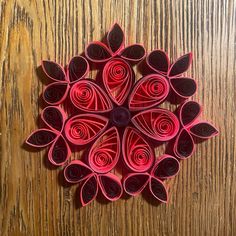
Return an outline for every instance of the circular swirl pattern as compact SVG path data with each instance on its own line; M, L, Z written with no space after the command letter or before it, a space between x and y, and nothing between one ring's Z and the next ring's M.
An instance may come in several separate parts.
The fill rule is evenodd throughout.
M153 74L146 76L139 80L135 86L132 93L131 94L129 100L129 106L130 110L134 111L143 110L143 109L152 107L159 104L164 101L167 96L168 96L169 90L169 84L166 78L159 75Z
M114 102L118 105L122 105L127 97L132 86L134 81L134 73L130 65L122 59L115 58L107 62L103 70L103 82L106 89L109 95Z

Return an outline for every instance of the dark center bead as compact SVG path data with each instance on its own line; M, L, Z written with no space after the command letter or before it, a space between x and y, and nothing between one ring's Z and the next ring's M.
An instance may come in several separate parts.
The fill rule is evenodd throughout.
M110 118L112 122L115 126L122 127L124 127L128 125L130 121L131 117L130 112L127 108L123 107L116 107L118 108L114 108L111 112L111 114Z

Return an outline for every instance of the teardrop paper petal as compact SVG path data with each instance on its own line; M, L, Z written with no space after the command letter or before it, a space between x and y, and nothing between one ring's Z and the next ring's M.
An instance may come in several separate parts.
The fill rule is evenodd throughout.
M88 158L88 162L90 166L95 172L100 173L104 173L108 172L114 168L118 161L120 154L120 141L119 134L117 129L118 128L112 127L99 137L93 145L90 150Z
M111 110L113 106L109 98L106 94L96 83L91 81L92 80L81 80L79 81L73 85L70 91L70 98L72 103L78 108L85 111L90 112L98 112L96 113L103 112L107 112Z
M137 63L143 59L145 57L146 53L146 52L143 46L139 44L133 44L135 45L131 45L123 49L120 54L121 58L122 58L132 63Z
M108 174L100 174L98 177L99 181L99 185L101 190L103 194L108 200L113 201L118 200L121 196L123 192L123 190L121 182L119 178L115 175L111 173L106 173Z
M121 59L115 58L106 63L106 64L103 70L103 82L108 94L114 102L118 105L122 105L127 97L133 84L134 80L134 75L133 71L131 67L128 63Z
M68 140L72 143L76 145L82 145L86 144L90 142L100 135L106 128L108 123L108 119L104 117L99 115L89 114L84 114L80 115L74 116L68 120L65 126L65 134Z
M92 170L85 164L82 161L78 160L73 160L65 167L64 172L64 176L67 182L72 183L76 183L80 182L85 179L89 177L92 173Z
M169 92L169 84L166 78L163 77L159 75L153 74L146 76L139 80L135 86L130 96L129 101L129 106L130 110L135 111L147 109L157 105L163 102L167 96Z
M214 136L218 135L218 130L211 124L207 122L200 122L198 123L193 125L190 129L191 134L195 136L196 137L204 139L210 138Z
M171 112L165 109L152 109L139 113L132 118L132 121L138 130L142 132L149 137L158 141L167 141L175 137L177 134L179 130L179 122L177 117Z
M54 141L57 135L52 131L47 129L43 129L43 128L35 131L27 138L26 143L31 146L34 147L39 147L39 148L48 146L50 144Z
M139 195L137 194L141 193L148 183L149 179L149 174L147 173L133 173L129 174L124 178L123 183L124 189L127 194L134 196Z
M151 177L151 180L149 182L149 188L152 194L155 198L161 202L166 203L167 203L168 199L168 194L166 189L162 181L157 178L153 177Z

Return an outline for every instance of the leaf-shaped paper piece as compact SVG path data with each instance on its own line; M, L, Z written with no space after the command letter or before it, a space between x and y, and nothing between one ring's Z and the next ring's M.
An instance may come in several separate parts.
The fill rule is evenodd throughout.
M99 137L92 146L90 150L88 158L88 162L90 166L95 172L100 173L104 173L108 172L113 169L116 165L118 161L120 154L120 139L118 131L116 127L112 127Z
M150 177L148 173L130 173L124 178L123 182L123 186L126 193L130 195L135 196L142 192L143 190L146 186L148 184L149 178Z
M187 53L189 54L186 54L177 59L172 65L169 70L168 75L169 77L178 76L185 72L189 67L192 62L192 53Z
M52 143L55 139L57 136L57 134L51 130L42 128L43 129L39 129L30 134L26 141L27 144L33 147L37 147L40 148L45 147Z
M58 105L64 101L67 95L69 88L69 87L68 83L59 82L55 82L48 85L45 89L43 93L43 98L45 101L47 103L51 105Z
M179 158L181 159L185 159L191 156L194 151L194 141L192 137L187 130L183 128L180 132L176 138L173 150L175 155Z
M132 63L137 63L142 60L145 56L146 55L146 51L144 47L140 44L133 44L123 49L120 53L121 58L122 58Z
M158 73L166 75L167 74L169 69L170 63L168 56L164 51L160 50L154 50L147 56L146 60L147 64L150 68Z
M99 115L89 114L83 114L75 116L74 116L69 119L65 125L65 129L64 127L66 137L70 142L76 145L84 145L92 141L102 133L106 128L108 123L108 119L104 117Z
M186 102L182 104L179 111L180 123L181 123L183 127L187 126L193 123L201 113L202 110L200 104L194 101L186 101Z
M151 173L154 177L159 178L169 178L174 176L178 174L180 167L179 162L175 157L166 154L160 157L159 157L154 166Z
M161 202L166 203L167 203L168 199L168 194L167 190L162 181L157 178L153 176L152 176L149 182L149 188L152 194L155 198Z
M176 136L179 130L179 122L177 117L171 112L165 109L152 109L145 111L139 113L132 118L132 121L136 128L149 137L158 141L166 141L170 140Z
M71 151L69 146L66 141L62 135L59 135L58 137L52 145L49 150L48 154L48 158L51 163L58 166L63 165L67 161L71 154Z
M80 198L82 206L85 206L90 203L96 198L98 190L98 187L97 176L93 174L89 176L89 177L84 183L81 188L80 193Z
M190 133L196 137L198 138L205 139L210 138L214 136L218 135L218 131L212 124L203 121L193 125L190 129Z
M180 97L185 99L190 97L194 95L197 89L197 85L194 79L185 77L176 77L174 78L170 78L170 85L172 89L175 93L177 95Z
M44 72L47 76L49 78L55 81L66 81L67 79L64 69L62 66L52 61L44 60L41 62L42 68Z
M153 74L146 76L139 80L138 81L133 89L131 94L129 98L129 107L131 111L135 111L147 109L157 105L163 102L166 98L169 92L169 84L166 78L156 74Z
M74 105L75 106L80 109L87 112L95 112L99 113L103 112L107 112L111 110L113 106L109 98L105 92L94 82L90 80L85 80L85 79L77 82L73 85L70 91L70 97L71 101Z
M118 105L122 105L126 99L129 93L134 81L134 73L130 65L122 59L116 58L113 59L107 62L103 70L103 82L108 94L113 101Z
M91 43L86 47L85 52L86 57L91 61L95 63L103 63L107 61L112 58L111 52L110 51L105 44L102 43L98 41L96 41Z
M110 49L114 54L117 54L124 46L124 35L123 31L120 26L119 24L115 23L112 27L110 31L108 33L107 38L107 42Z
M82 56L74 56L70 61L68 65L68 71L67 69L68 77L71 83L78 81L78 80L83 78L88 74L89 70L89 64L87 60Z
M73 160L65 167L64 172L64 176L67 182L72 183L77 183L82 181L83 180L88 178L93 172L88 166L81 161L79 160Z
M53 130L61 132L64 126L65 118L66 120L66 115L64 111L59 107L55 106L49 106L45 108L44 108L41 114L41 117L45 124Z
M128 168L136 172L144 172L151 168L155 158L154 151L141 135L138 131L133 128L129 127L128 126L125 130L123 137L122 145L123 157L124 161Z
M101 190L103 194L108 200L113 201L117 200L122 196L123 190L121 182L119 178L115 175L111 173L106 173L108 174L100 174L98 175L99 185Z

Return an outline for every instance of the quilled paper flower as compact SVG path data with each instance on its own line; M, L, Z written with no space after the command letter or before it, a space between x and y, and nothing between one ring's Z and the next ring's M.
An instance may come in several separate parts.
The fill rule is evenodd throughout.
M186 99L194 95L197 89L197 85L194 79L181 75L185 72L186 72L190 65L192 61L192 53L189 53L184 55L179 58L174 62L171 64L168 56L164 51L160 50L154 50L148 55L147 56L146 61L148 66L155 72L164 76L169 80L171 90L178 96L184 99Z
M136 63L142 60L145 56L146 52L143 46L139 44L134 44L127 47L124 46L125 39L123 31L119 25L119 24L115 23L111 28L107 35L106 42L106 44L102 42L96 41L91 43L86 47L85 52L86 57L91 61L95 63L103 63L108 61L112 58L118 56L130 62L135 63Z
M71 85L81 79L85 77L89 71L89 65L87 61L84 57L80 56L74 56L70 61L66 70L60 65L52 61L48 61L46 60L42 61L42 68L47 77L53 81L53 82L48 85L45 89L43 93L43 97L46 103L50 104L51 105L57 105L62 103L65 99L66 98Z
M179 96L188 100L196 91L196 82L192 79L182 75L188 68L192 60L192 53L184 55L171 65L167 54L160 50L154 50L147 56L146 61L152 71L136 81L133 65L145 58L145 50L141 45L135 44L124 48L124 34L119 24L114 24L108 33L106 43L98 42L90 43L85 50L85 58L81 56L73 57L65 69L53 61L42 61L42 67L47 77L55 81L47 86L43 94L44 99L49 105L42 112L41 117L46 126L33 132L26 141L28 145L38 148L49 146L48 158L52 164L64 166L64 176L67 183L78 184L80 189L80 201L83 207L95 199L100 191L107 201L115 201L122 197L123 192L130 195L135 196L147 189L156 200L166 203L168 199L168 193L165 180L174 177L178 173L180 168L179 159L186 159L194 152L195 138L206 139L219 134L214 126L207 122L199 121L197 119L201 112L201 106L195 101L185 101L178 109L178 115L169 110L159 107L167 98L172 90ZM174 141L172 156L166 153L157 158L155 154L156 144L169 142ZM99 65L97 80L87 78L89 67L87 59ZM71 152L78 150L78 146L85 151L83 157L78 160L70 160ZM60 107L53 105L60 104L67 98L71 101L62 105L66 112Z

